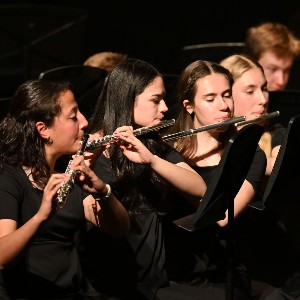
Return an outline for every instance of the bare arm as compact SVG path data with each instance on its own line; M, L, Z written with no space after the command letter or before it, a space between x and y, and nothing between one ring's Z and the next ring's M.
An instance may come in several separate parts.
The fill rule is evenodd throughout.
M249 203L253 200L255 196L255 192L252 185L246 180L245 180L240 189L234 200L234 218L238 217L247 207ZM222 227L226 226L228 223L228 210L226 210L226 215L225 219L218 221L217 224Z
M80 171L81 175L79 177L83 189L92 194L84 199L84 210L86 219L100 229L108 234L116 236L128 234L130 227L130 220L127 211L111 192L108 197L104 197L109 192L108 187L83 161L85 157L81 156L79 157L75 157L70 167L76 171ZM95 198L99 199L97 202Z
M267 157L267 164L266 171L265 175L268 176L270 176L276 160L278 153L280 149L280 145L279 145L275 147L274 147L271 152L271 155Z
M174 164L167 161L155 155L152 156L150 165L153 170L163 178L167 181L189 199L200 200L203 196L206 190L206 185L204 181L200 175L196 172L187 164L183 162L178 164Z
M120 138L126 142L125 145L120 143L119 147L127 158L136 163L147 165L152 168L155 172L179 191L186 197L191 200L193 199L199 201L203 196L206 190L206 184L200 175L191 168L188 164L184 163L174 164L151 153L140 140L133 135L130 127L124 126L117 129L116 132Z

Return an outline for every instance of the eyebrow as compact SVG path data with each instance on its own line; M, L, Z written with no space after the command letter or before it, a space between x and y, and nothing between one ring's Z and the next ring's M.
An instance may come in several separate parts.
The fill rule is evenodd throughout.
M258 86L254 84L249 84L245 86L247 87L245 88L254 88Z
M202 97L216 96L218 94L216 93L210 93L206 94L203 94Z
M164 98L166 95L166 93L160 93L156 94L153 94L150 96L155 97L159 97Z
M77 113L78 111L78 106L74 106L69 112L70 114L73 113Z

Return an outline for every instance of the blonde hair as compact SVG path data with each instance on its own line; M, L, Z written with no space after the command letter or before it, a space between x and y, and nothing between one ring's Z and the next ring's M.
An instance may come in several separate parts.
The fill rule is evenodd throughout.
M264 76L264 72L262 67L258 62L243 55L233 55L226 58L219 63L230 71L232 75L234 80L235 80L240 77L246 72L249 70L253 69L257 69L261 70L261 71ZM259 142L259 144L260 148L264 151L267 157L271 155L271 151L272 149L271 145L272 137L270 133L271 132L265 130Z
M241 77L244 73L252 69L259 69L263 74L264 76L264 71L262 67L258 62L247 57L243 55L234 54L224 59L220 62L221 65L226 68L230 71L232 75L234 80Z
M108 72L110 73L116 64L117 64L127 57L127 54L120 53L116 52L112 52L108 51L109 52L100 52L93 55L86 59L84 63L85 66L90 66L99 68L104 69Z

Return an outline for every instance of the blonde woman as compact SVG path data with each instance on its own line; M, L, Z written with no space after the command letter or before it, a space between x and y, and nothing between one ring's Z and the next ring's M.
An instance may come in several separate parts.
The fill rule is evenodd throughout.
M262 115L268 112L269 96L267 86L267 81L262 66L256 61L241 55L233 55L222 60L220 64L227 68L232 73L234 81L232 92L234 103L234 115L239 116L244 115L248 119L253 119ZM272 120L265 123L265 131L260 141L259 145L264 151L267 157L267 161L266 176L270 175L279 150L286 129L280 124Z

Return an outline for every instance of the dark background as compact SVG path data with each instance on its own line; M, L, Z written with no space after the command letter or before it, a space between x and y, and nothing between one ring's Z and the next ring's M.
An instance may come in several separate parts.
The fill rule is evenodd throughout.
M42 72L52 68L74 64L82 64L87 57L97 52L106 51L113 51L126 53L131 57L141 58L151 63L163 73L168 74L177 74L183 69L182 47L193 44L223 42L243 42L247 28L263 21L277 21L285 24L300 37L300 1L291 0L281 1L277 0L245 1L194 1L189 0L181 1L96 1L0 1L0 97L10 97L17 86L25 80L35 78Z

